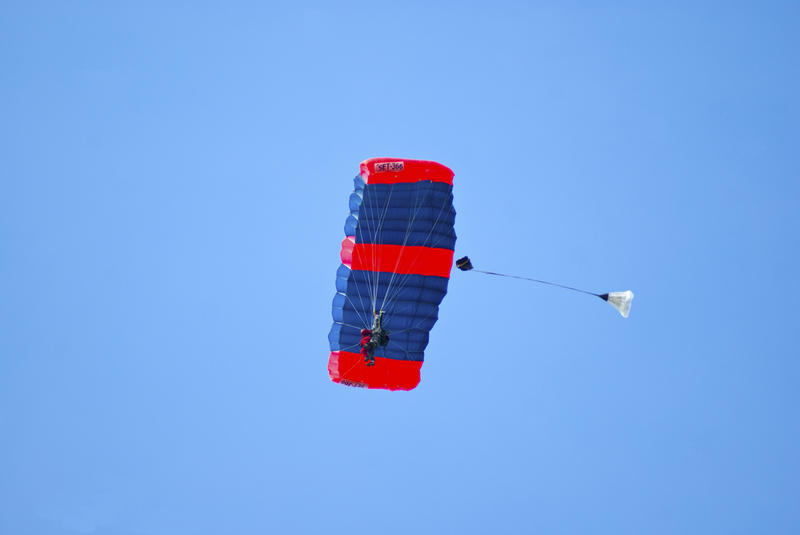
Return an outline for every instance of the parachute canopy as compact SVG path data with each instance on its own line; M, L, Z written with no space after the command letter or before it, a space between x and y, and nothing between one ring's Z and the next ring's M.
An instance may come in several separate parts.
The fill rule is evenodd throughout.
M332 308L333 324L329 334L330 352L328 367L330 378L335 382L351 386L409 391L417 386L430 331L438 318L438 308L447 290L456 238L454 228L455 212L452 201L453 171L437 162L392 158L374 158L362 162L349 201L350 214L345 221L345 236L341 248L341 264L337 272L336 289ZM360 352L361 329L369 329L380 312L384 313L383 326L390 334L389 344L375 349L375 365L367 366Z

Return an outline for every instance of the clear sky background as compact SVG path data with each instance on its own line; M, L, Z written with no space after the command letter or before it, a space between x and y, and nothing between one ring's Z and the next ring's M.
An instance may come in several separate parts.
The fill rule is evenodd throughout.
M3 2L0 23L0 534L129 535L300 533L794 534L800 532L800 379L798 314L800 258L800 9L796 2L414 2L331 3ZM455 271L428 346L421 385L411 392L366 391L330 383L326 370L334 279L349 194L360 160L380 156L433 159L455 170L456 255L469 254L478 268L542 278L599 291L632 289L637 295L628 321L598 299L534 284Z

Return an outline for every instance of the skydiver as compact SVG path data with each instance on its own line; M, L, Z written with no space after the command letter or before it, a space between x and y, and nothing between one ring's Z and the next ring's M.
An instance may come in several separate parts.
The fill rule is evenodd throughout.
M375 363L374 351L379 347L385 347L389 342L389 332L384 329L382 325L384 311L375 314L372 329L361 329L361 354L367 366L373 366Z

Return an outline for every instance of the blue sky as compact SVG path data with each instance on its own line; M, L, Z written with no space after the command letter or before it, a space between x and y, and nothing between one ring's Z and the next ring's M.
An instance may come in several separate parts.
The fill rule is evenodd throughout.
M792 2L592 3L588 2L84 3L9 2L0 18L0 429L0 533L127 535L250 533L699 533L797 533L800 528L798 297L800 203L799 8ZM427 350L421 385L409 394L351 389L329 382L326 369L332 298L349 192L360 161L376 155L437 160L455 170L456 255L470 254L476 267L552 280L597 291L632 289L637 296L628 321L595 298L517 281L455 271Z

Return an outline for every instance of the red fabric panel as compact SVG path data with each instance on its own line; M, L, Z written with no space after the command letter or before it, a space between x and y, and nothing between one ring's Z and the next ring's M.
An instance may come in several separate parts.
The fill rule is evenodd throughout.
M334 351L330 353L328 368L329 374L332 381L350 386L396 390L411 390L419 384L422 361L409 361L389 359L376 356L374 366L367 366L361 354L344 351Z
M352 261L353 251L355 243L355 236L346 236L342 242L342 246L341 248L340 255L342 263L352 269Z
M363 161L360 165L361 176L366 184L386 184L414 182L428 180L435 182L442 182L452 185L454 174L452 170L441 164L432 161L403 159L399 158L374 158Z
M350 269L383 272L393 272L401 274L413 274L431 276L449 277L452 266L454 252L448 249L417 246L406 246L386 244L355 244L350 252ZM344 242L342 252L344 263Z

